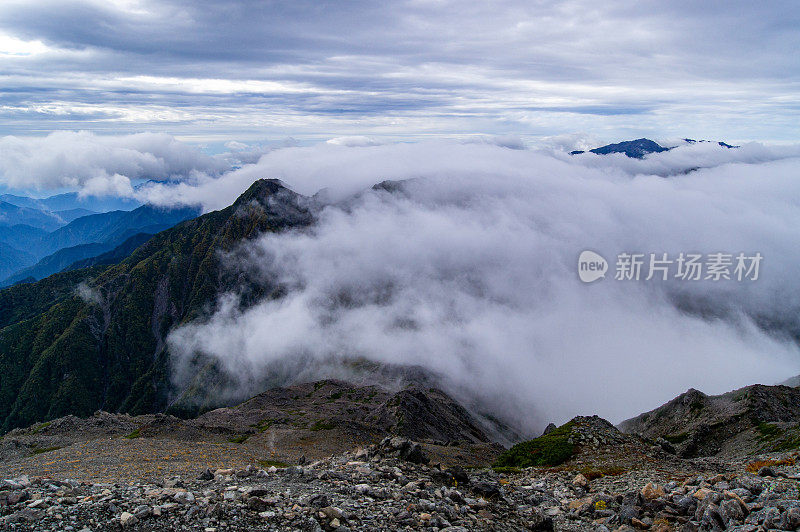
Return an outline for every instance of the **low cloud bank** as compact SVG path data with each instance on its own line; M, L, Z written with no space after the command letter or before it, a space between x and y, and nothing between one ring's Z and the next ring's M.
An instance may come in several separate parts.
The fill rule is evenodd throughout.
M186 375L188 361L198 353L213 357L238 384L234 392L246 396L265 369L308 358L324 373L330 361L353 357L396 364L418 364L444 376L448 391L479 409L496 413L530 433L551 421L562 421L574 415L596 413L617 421L657 406L691 386L713 394L756 382L773 383L800 372L800 353L797 346L800 282L795 274L800 257L800 204L800 161L798 147L747 146L733 151L713 145L687 146L638 161L592 155L573 157L558 152L514 149L490 144L425 143L348 147L333 144L273 150L257 163L197 184L153 188L148 192L161 201L195 201L211 209L227 205L257 177L279 178L301 194L313 194L324 188L333 202L387 179L411 179L401 193L369 192L343 210L335 205L325 207L313 232L266 235L228 257L229 265L286 285L287 296L240 309L235 294L225 294L215 315L175 330L169 339L178 381ZM664 253L761 253L764 258L757 281L614 281L614 261L621 252ZM612 270L604 279L589 285L578 281L577 256L589 248L609 259Z
M675 176L701 169L722 168L728 165L756 165L800 157L800 145L773 146L751 143L736 149L727 149L715 143L702 143L680 146L667 152L652 154L641 160L628 158L622 154L601 155L587 154L572 156L548 140L546 148L525 147L521 140L509 136L488 139L480 138L462 142L434 141L419 143L376 144L358 137L359 142L350 142L351 138L306 147L294 146L276 147L260 154L258 161L225 173L221 176L198 176L184 183L156 183L137 192L140 200L161 203L181 203L200 204L207 210L219 209L228 205L257 178L279 178L300 193L312 195L324 188L334 199L341 199L383 180L430 176L487 174L510 175L528 179L546 172L615 180L639 176Z
M587 167L621 171L631 175L649 175L668 176L684 173L698 169L717 167L735 163L748 164L757 164L789 158L800 158L800 145L790 145L768 146L758 143L748 143L734 149L724 147L715 142L700 142L693 144L675 144L664 141L663 146L674 147L668 151L650 155L642 159L629 158L623 154L600 155L587 153L570 156L564 153L559 154L562 159L571 158L578 164Z
M210 156L165 134L146 133L118 136L102 136L87 132L64 132L53 132L45 137L20 137L8 136L0 138L0 184L12 189L30 190L75 189L86 195L131 197L135 195L134 184L135 180L151 179L185 181L200 176L219 175L231 167L224 160Z

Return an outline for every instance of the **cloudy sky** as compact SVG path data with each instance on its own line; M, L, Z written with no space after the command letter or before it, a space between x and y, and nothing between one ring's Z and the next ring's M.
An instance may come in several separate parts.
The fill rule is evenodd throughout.
M493 1L403 0L388 2L301 0L282 2L263 0L3 0L0 8L0 135L42 135L57 130L87 130L99 133L164 132L193 143L258 142L294 137L302 142L352 135L408 140L477 135L514 135L526 139L578 134L606 141L642 136L714 138L732 141L797 141L800 104L800 13L792 0L763 2L687 0L623 2L520 0Z

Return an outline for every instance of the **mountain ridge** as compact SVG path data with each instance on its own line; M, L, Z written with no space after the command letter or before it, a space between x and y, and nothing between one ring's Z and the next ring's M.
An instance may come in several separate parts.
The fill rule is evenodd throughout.
M87 415L98 409L137 413L161 411L167 407L170 384L165 338L171 327L199 316L213 308L217 294L240 283L239 279L220 268L220 252L229 251L239 242L265 232L308 225L312 219L305 200L275 180L258 180L232 206L185 221L158 234L137 249L126 259L86 278L63 274L46 284L33 283L27 290L32 293L60 279L71 286L72 292L37 314L8 323L0 332L0 372L5 376L0 382L0 429L4 432L12 428L70 413Z
M690 457L763 452L800 445L800 389L782 385L771 386L756 384L718 395L707 395L695 389L690 389L659 407L622 422L618 426L623 432L640 434L646 438L667 440L680 456Z
M644 138L640 138L632 140L609 144L596 148L588 150L588 152L600 155L605 155L619 153L623 154L630 158L641 159L652 153L659 153L669 151L678 146L671 146L665 147L650 139ZM693 139L685 138L681 140L688 144L707 143L712 141L701 140L699 141ZM720 146L732 149L740 147L721 142L715 142ZM575 150L570 152L570 155L577 155L586 153L586 150Z
M22 280L32 278L37 280L59 271L74 262L107 252L116 247L135 234L142 232L154 234L170 227L183 220L197 216L201 212L195 207L164 208L150 205L144 205L131 211L113 211L82 216L49 232L21 224L0 228L0 240L16 250L16 260L9 260L0 277L0 286L13 284Z

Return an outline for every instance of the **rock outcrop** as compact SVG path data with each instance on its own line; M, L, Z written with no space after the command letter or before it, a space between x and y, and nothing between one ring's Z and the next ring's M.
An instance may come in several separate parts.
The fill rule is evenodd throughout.
M717 396L708 396L697 390L691 389L656 409L620 423L619 428L624 432L637 434L652 440L665 439L681 457L693 457L719 455L742 456L763 452L795 449L800 443L800 389L784 386L752 385Z

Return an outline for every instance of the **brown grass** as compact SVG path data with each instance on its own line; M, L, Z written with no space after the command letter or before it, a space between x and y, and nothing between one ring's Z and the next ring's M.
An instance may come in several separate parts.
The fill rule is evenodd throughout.
M746 467L746 471L755 474L762 467L768 466L795 465L796 461L795 457L791 457L793 458L779 460L775 459L763 460L756 461L749 463Z
M612 466L607 467L597 468L584 468L579 471L586 479L590 481L606 476L617 476L625 473L626 471L624 468Z

